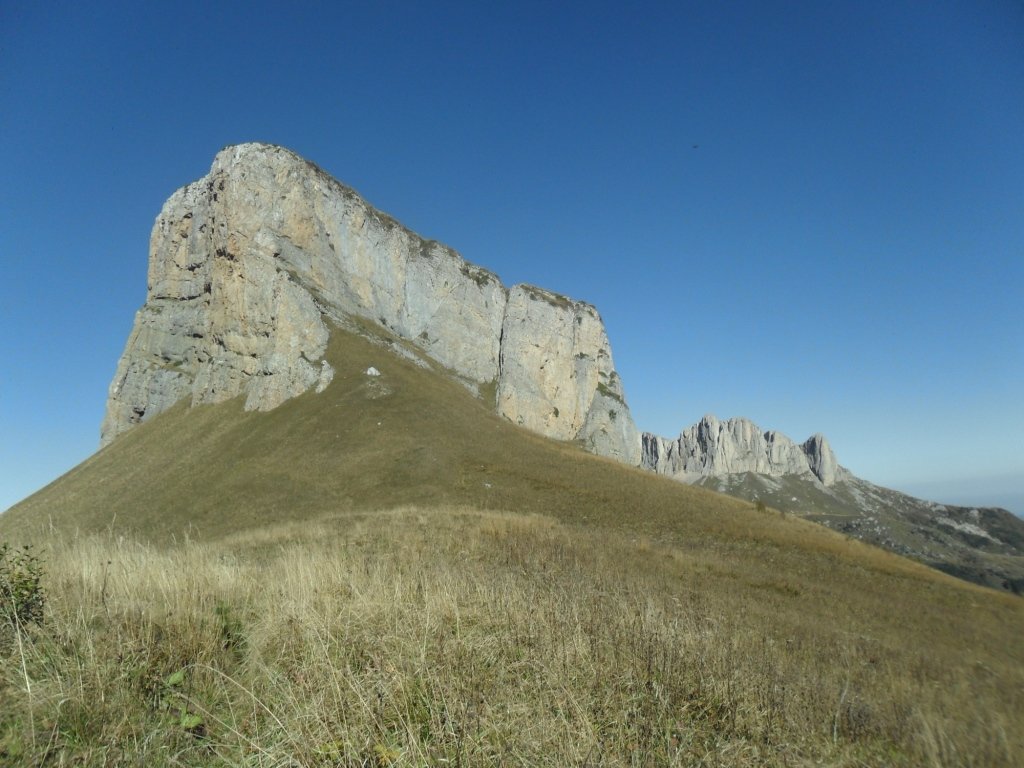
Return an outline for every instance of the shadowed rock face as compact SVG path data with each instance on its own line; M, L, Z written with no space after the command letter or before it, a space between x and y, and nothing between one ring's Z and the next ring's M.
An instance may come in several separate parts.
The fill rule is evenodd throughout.
M708 476L722 476L748 472L774 476L807 475L826 487L836 482L838 466L827 440L818 433L799 446L783 434L773 431L763 431L748 419L736 418L721 421L709 414L696 424L684 430L676 440L670 440L645 432L642 438L642 467L691 483Z
M136 424L187 397L192 404L218 402L244 394L247 410L268 410L301 393L328 386L334 373L323 357L330 331L324 317L359 317L379 325L413 345L471 385L496 385L498 412L530 429L557 439L582 441L590 450L637 465L640 459L640 438L628 410L602 321L594 308L527 285L506 289L493 273L464 261L454 250L416 235L308 162L281 147L245 143L219 152L208 175L174 193L163 207L151 234L147 299L139 311L110 389L100 442L105 445Z

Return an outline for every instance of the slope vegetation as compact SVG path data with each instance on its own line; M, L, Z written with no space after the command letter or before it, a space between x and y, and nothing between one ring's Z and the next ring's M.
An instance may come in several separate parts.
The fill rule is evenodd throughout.
M113 530L159 544L184 536L207 539L284 520L293 521L341 510L387 509L400 505L457 505L551 515L567 521L615 526L668 541L682 542L710 535L701 519L712 513L724 532L782 541L793 533L773 520L757 520L748 515L749 504L663 479L584 452L571 443L557 443L516 427L493 412L484 399L476 398L411 346L367 324L333 331L326 358L336 371L333 383L322 394L306 393L267 413L244 412L240 399L215 406L178 407L152 421L143 423L43 490L16 506L0 519L0 534L29 536ZM802 526L802 534L835 543L842 540L812 526ZM373 366L381 376L365 374Z
M1024 605L1019 599L965 583L800 519L632 469L515 428L429 363L391 354L402 342L335 329L327 353L336 378L323 394L305 394L268 413L244 413L239 402L170 411L138 427L0 518L0 539L43 547L47 609L43 625L0 624L0 764L289 765L1018 765L1024 763L1024 647Z
M749 473L703 478L697 482L700 486L752 501L760 500L772 507L827 526L852 537L910 558L969 581L1018 594L1024 592L1024 522L1005 509L963 507L930 502L870 483L841 469L838 481L827 489L804 476L771 476Z

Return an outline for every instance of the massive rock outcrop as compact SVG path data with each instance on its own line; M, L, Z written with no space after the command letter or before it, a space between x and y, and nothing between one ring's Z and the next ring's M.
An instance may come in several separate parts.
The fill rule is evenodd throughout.
M497 405L499 412L517 423L542 434L562 440L581 438L593 452L617 458L632 464L639 463L640 437L625 403L620 379L612 364L611 351L601 319L593 305L573 301L532 286L519 285L509 292L501 335L500 373L497 383Z
M682 431L677 439L670 440L645 432L642 437L642 466L658 473L691 483L708 476L722 476L749 472L771 476L804 475L825 486L831 486L836 480L839 469L833 453L826 439L818 433L799 446L783 434L773 431L763 431L748 419L736 418L720 421L712 415L707 415L694 425Z
M244 396L247 410L268 410L303 392L328 386L334 372L323 357L331 327L325 318L359 317L413 344L472 387L496 392L497 411L527 428L556 439L581 441L592 451L638 465L641 439L629 413L602 322L594 307L530 286L504 287L495 275L462 259L454 250L416 235L310 163L283 148L262 144L242 144L221 150L207 176L177 191L164 205L151 235L147 300L139 312L110 389L100 442L107 444L129 428L187 397L193 405Z

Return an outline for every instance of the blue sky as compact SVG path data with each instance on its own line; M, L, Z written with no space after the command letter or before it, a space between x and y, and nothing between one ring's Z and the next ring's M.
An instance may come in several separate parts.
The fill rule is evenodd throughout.
M672 436L704 414L743 416L800 440L817 431L829 437L842 465L875 482L951 502L1000 503L1024 514L1024 5L1018 1L593 3L312 3L284 11L282 3L20 3L0 2L0 317L0 510L55 478L96 450L107 387L145 291L149 231L162 203L176 188L203 175L221 146L255 139L282 144L309 158L420 233L447 243L510 283L526 281L593 302L603 314L635 418L642 429Z

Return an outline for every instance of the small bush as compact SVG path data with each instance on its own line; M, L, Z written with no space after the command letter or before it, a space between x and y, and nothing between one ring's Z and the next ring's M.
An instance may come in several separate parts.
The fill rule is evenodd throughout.
M18 626L42 623L45 598L41 583L43 574L42 563L28 545L18 549L12 549L9 544L3 542L0 546L0 622L5 625Z

